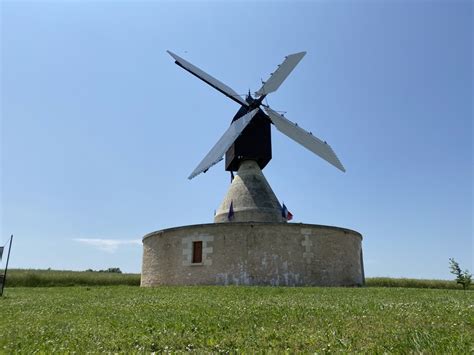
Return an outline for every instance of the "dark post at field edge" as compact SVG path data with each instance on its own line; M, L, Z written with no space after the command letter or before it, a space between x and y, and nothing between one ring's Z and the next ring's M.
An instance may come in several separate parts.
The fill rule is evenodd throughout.
M3 296L3 292L6 281L6 277L7 273L9 260L12 243L13 238L13 234L12 236L11 234L10 241L7 258L5 270L3 277L2 287L0 292L0 296Z

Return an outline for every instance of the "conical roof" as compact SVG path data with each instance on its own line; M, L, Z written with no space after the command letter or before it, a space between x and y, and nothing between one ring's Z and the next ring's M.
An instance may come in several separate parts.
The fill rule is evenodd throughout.
M231 222L287 222L282 216L281 207L278 200L262 172L257 163L252 160L248 160L242 162L234 179L223 201L217 211L214 220L215 223ZM229 213L232 202L233 216L229 220Z

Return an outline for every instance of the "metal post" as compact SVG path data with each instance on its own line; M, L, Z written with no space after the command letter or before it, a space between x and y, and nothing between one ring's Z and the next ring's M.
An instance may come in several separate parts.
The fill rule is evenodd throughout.
M7 273L9 260L12 243L13 237L13 235L11 235L10 240L9 247L6 264L5 271L3 277L2 287L0 292L0 296L3 296L3 292L5 285L6 281L6 277Z

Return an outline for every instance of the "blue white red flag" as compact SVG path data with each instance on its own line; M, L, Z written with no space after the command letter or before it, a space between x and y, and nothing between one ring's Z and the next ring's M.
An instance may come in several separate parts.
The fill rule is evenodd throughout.
M291 212L289 211L288 210L284 203L283 202L282 209L282 217L286 219L288 221L292 220L293 216Z

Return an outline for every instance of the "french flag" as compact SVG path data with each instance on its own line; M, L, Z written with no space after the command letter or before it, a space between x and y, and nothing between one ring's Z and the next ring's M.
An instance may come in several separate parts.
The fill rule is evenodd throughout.
M288 221L292 220L293 216L291 212L289 211L288 210L284 203L282 205L282 217L286 219Z

